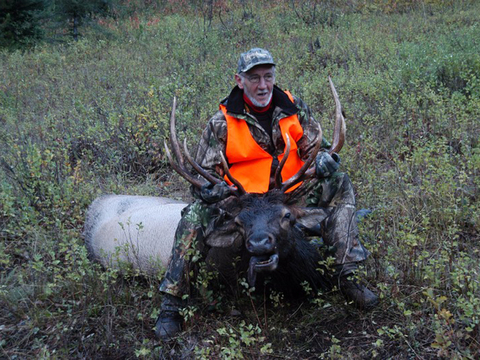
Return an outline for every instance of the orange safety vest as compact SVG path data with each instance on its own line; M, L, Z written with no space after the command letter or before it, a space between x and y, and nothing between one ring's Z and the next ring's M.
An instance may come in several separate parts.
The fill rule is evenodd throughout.
M225 105L220 105L220 109L223 113L226 119L227 125L227 135L226 154L230 167L230 171L234 178L240 182L248 193L264 193L268 191L269 187L271 167L273 160L273 156L259 146L251 134L246 121L228 115ZM279 124L283 139L286 145L286 135L288 132L290 140L291 147L289 156L281 172L283 182L288 179L298 172L304 162L300 158L298 154L297 142L303 135L303 130L296 114L281 119ZM294 101L292 95L288 92L286 92L290 100ZM302 184L300 183L288 190L291 191ZM226 175L224 176L227 183L232 184ZM284 152L278 158L280 162L284 155Z

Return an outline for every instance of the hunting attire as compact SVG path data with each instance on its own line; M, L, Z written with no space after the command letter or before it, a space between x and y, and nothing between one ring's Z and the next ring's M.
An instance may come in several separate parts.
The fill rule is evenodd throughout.
M233 176L241 182L247 192L258 193L266 192L274 186L276 170L285 150L285 133L289 133L289 137L292 145L290 155L282 173L283 181L295 174L312 151L318 141L322 142L322 149L328 149L331 145L321 135L320 129L306 104L300 99L274 86L270 105L266 111L258 112L245 101L244 91L236 86L220 104L220 109L209 121L200 141L195 159L206 171L228 182L224 176L220 153L226 155ZM166 318L170 315L177 316L176 312L181 304L180 297L189 293L195 266L193 257L205 259L209 250L208 237L223 222L232 220L228 213L228 200L221 187L216 191L210 187L201 190L191 187L196 200L183 210L181 220L177 228L172 256L164 278L160 286L160 291L166 294L162 306ZM305 200L307 206L329 207L333 210L331 215L315 228L304 230L308 233L321 236L325 245L335 259L335 276L339 279L355 270L358 263L366 259L369 253L359 241L355 213L355 200L352 185L347 175L337 171L339 158L335 154L326 161L317 161L317 178L309 184L309 191ZM157 336L164 337L160 332L162 314L157 323Z

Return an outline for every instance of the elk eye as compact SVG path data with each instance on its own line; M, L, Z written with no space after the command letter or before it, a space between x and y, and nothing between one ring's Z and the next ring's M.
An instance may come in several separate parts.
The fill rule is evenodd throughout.
M290 219L291 218L291 214L292 213L288 212L284 215L284 219Z

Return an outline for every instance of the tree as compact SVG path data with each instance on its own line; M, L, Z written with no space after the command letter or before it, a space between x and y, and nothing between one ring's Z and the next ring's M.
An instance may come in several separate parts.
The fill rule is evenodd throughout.
M0 2L0 47L4 47L16 49L29 45L37 41L43 37L43 31L41 27L41 22L43 11L48 7L48 0L4 0Z
M76 42L78 39L78 28L82 23L83 20L94 15L103 15L107 14L112 4L112 0L54 0L54 13L63 20L71 22L72 36Z

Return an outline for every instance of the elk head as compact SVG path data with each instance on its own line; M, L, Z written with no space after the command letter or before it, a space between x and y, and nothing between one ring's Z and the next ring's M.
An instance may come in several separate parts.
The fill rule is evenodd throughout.
M281 172L290 153L290 142L287 134L285 154L275 173L275 188L262 195L247 193L241 183L232 176L227 162L221 153L221 158L224 171L232 183L230 187L231 193L238 198L238 210L235 215L235 221L224 225L217 233L226 237L231 236L232 229L241 234L244 240L244 246L250 257L248 272L248 279L251 286L254 286L257 272L276 271L280 261L295 247L295 242L301 234L301 230L294 225L299 222L307 227L311 221L319 222L329 215L326 209L304 209L290 206L286 203L293 200L291 194L287 199L285 194L290 188L299 183L315 176L315 168L312 164L316 157L321 145L321 130L319 126L320 135L319 140L308 158L296 174L282 183ZM177 160L174 161L168 148L165 143L166 153L171 165L177 172L194 186L200 189L205 183L218 184L222 180L210 174L201 167L191 156L184 140L184 153L188 162L204 180L192 174L187 170L177 137L175 127L175 117L176 99L174 98L170 124L170 136L171 146ZM335 101L336 115L334 135L330 153L340 151L344 143L345 137L345 122L342 114L341 105L333 83L329 77L330 86ZM210 245L216 241L207 241Z

